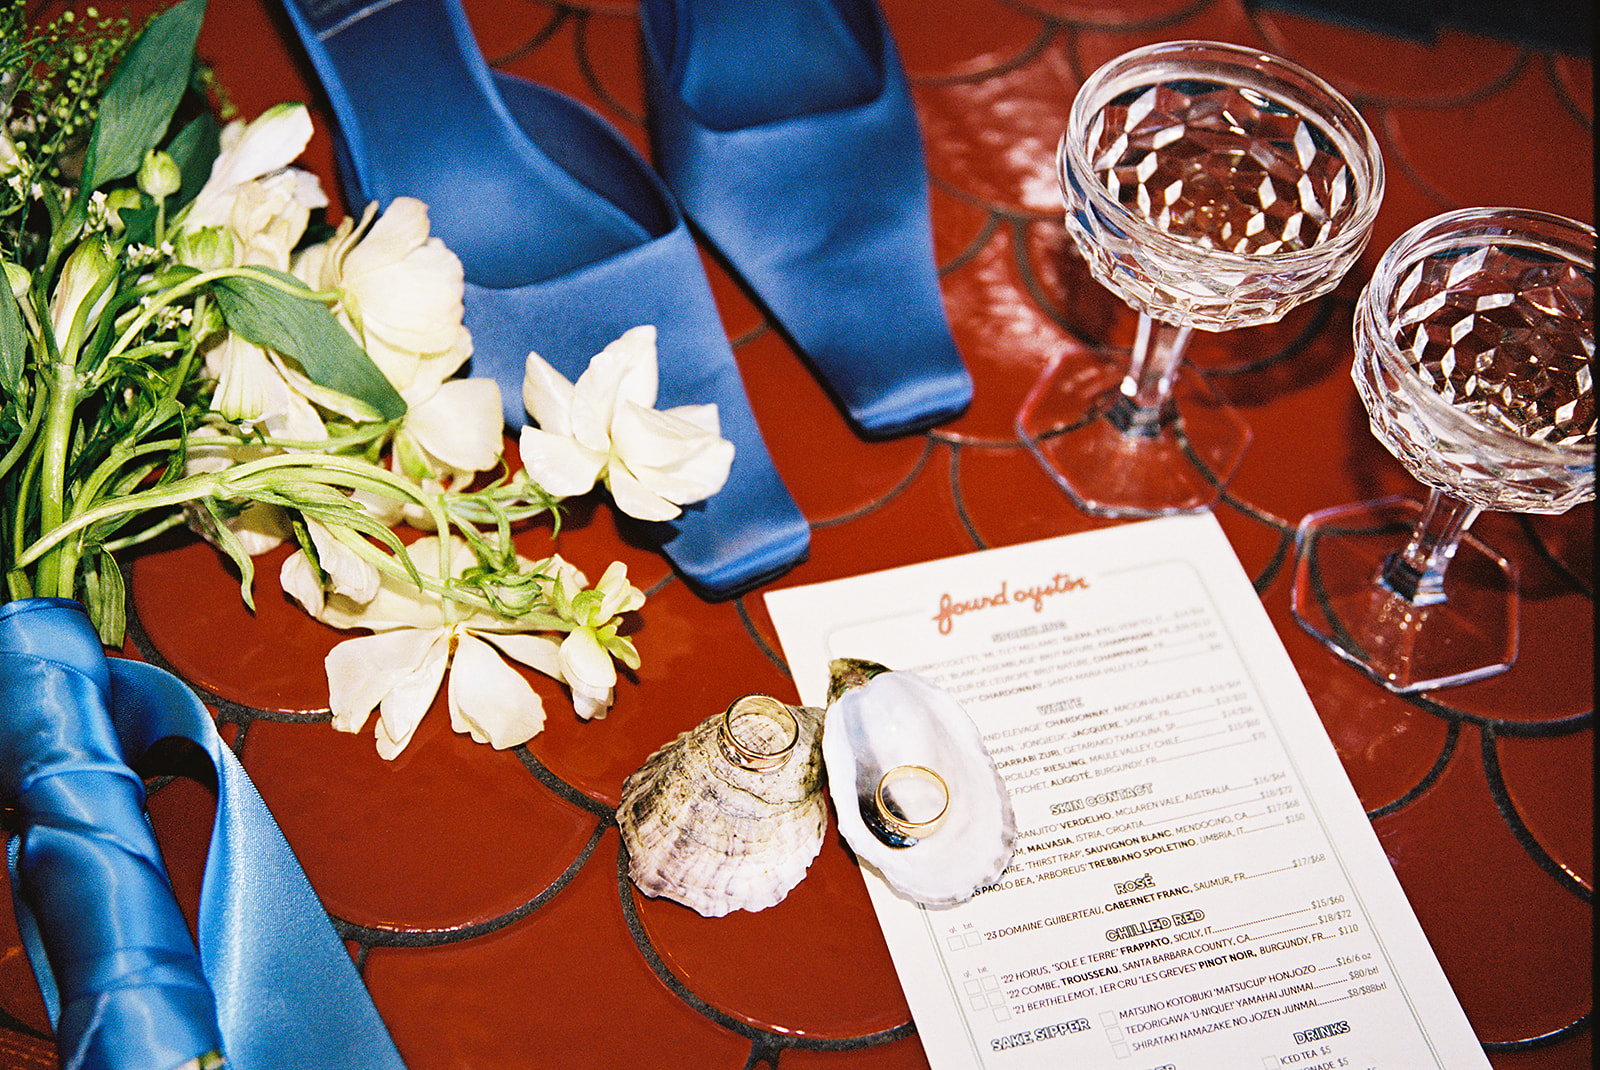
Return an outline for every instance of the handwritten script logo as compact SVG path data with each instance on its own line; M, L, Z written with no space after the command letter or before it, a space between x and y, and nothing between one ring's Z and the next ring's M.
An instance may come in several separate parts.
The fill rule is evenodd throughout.
M955 617L992 607L1032 602L1035 612L1042 612L1045 598L1069 591L1088 588L1088 580L1065 573L1056 573L1048 583L1010 589L1007 581L1002 581L997 590L990 594L958 600L946 591L941 595L939 611L934 616L941 634L951 634Z

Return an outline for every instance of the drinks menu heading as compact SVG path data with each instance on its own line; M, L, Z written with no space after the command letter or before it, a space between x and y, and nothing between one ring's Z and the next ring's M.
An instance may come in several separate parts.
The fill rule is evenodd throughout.
M997 882L960 906L931 910L898 895L866 866L865 880L934 1070L1030 1070L1067 1065L1135 1070L1404 1070L1488 1067L1280 641L1214 518L1206 515L1152 520L767 594L767 603L804 703L823 705L831 659L856 656L919 674L957 697L977 724L1013 799L1018 831L1015 859Z

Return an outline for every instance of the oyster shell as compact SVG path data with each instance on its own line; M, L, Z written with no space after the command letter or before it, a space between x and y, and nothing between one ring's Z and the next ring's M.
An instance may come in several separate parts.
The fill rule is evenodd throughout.
M819 742L823 711L788 705L766 696L744 696L723 713L708 719L659 749L624 782L616 819L628 852L630 877L643 894L675 900L710 918L739 909L758 911L779 903L802 878L821 848L827 820ZM790 715L795 722L794 745L780 761L763 760L763 754L782 750ZM740 733L732 743L724 737L724 719Z
M1012 860L1016 833L1011 798L974 723L953 697L919 676L857 659L838 659L830 664L831 680L821 747L840 831L860 859L874 868L897 893L927 905L954 905L997 880ZM935 828L929 820L920 836L906 834L906 825L879 807L878 794L884 773L903 765L936 772L937 777L907 776L902 782L923 792L916 804L930 819L943 802L946 810ZM927 798L927 787L943 780L949 799Z

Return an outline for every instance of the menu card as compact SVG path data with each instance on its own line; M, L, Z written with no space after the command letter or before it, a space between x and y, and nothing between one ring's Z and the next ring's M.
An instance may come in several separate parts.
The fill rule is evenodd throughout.
M1216 520L1208 514L1151 520L771 593L765 598L804 703L824 705L831 659L855 656L919 674L958 698L976 723L1013 799L1018 831L1015 859L996 883L956 907L928 908L901 897L864 865L867 886L930 1061L935 1070L1029 1070L1067 1066L1140 1070L1398 1070L1488 1068L1488 1063L1427 942L1285 650Z

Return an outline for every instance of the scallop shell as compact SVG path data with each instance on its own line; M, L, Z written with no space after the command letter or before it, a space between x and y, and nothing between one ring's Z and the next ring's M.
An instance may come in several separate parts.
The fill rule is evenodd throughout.
M830 665L832 679L821 746L840 831L858 857L880 873L891 888L906 897L930 906L956 905L997 880L1012 860L1016 833L1011 799L975 724L953 697L921 677L855 659L838 659ZM903 838L876 820L878 782L887 770L906 764L935 771L946 784L949 797L945 816L932 832L919 839Z
M629 855L629 877L646 896L671 898L708 917L719 917L738 909L758 911L779 903L802 878L821 848L827 820L819 742L823 712L814 708L789 706L763 696L747 696L734 703L764 702L784 707L795 717L799 731L793 749L779 766L761 771L732 762L721 741L723 713L708 719L658 750L624 782L616 818Z

